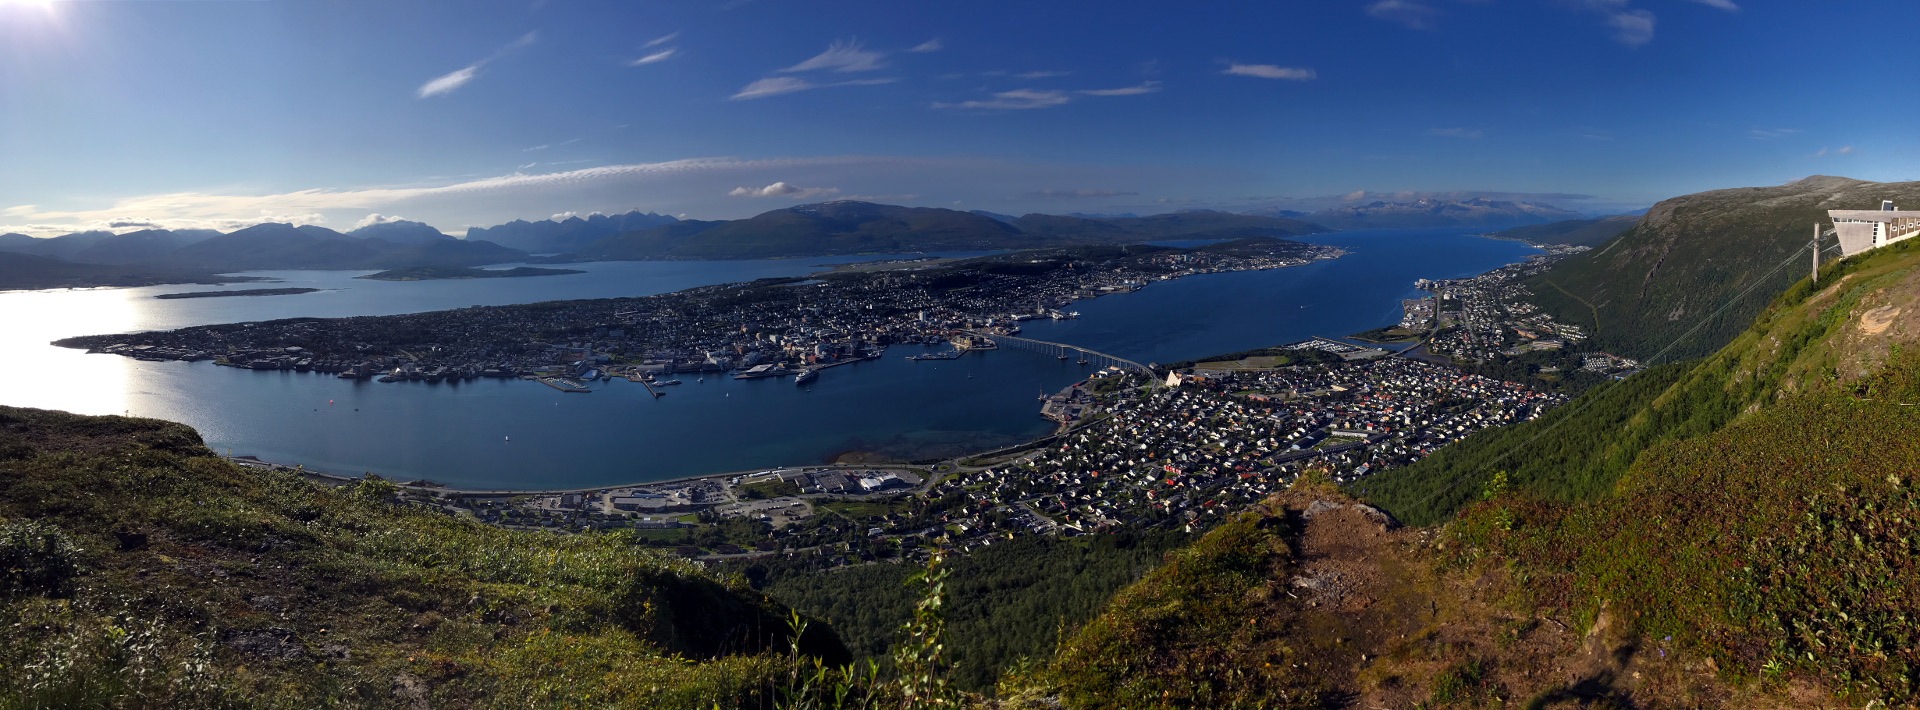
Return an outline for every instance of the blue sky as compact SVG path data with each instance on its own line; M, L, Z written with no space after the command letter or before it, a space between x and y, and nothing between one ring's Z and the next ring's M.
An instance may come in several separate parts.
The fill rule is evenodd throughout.
M640 208L697 218L734 218L801 202L848 198L1002 212L1156 212L1188 208L1304 207L1429 193L1528 196L1586 212L1641 206L1676 194L1834 174L1881 181L1915 180L1916 59L1910 48L1872 40L1872 27L1913 27L1920 5L1909 1L1825 3L1748 0L1318 0L1291 2L812 2L765 0L687 3L541 1L375 2L0 0L0 229L48 236L81 227L233 227L271 219L346 228L380 215L419 219L451 232L513 219Z

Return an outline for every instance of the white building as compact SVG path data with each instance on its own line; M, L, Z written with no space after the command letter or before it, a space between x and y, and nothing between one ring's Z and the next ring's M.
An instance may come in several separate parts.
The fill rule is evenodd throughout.
M1883 201L1881 210L1830 210L1829 213L1844 256L1849 256L1909 238L1920 234L1920 211L1903 211L1895 209L1891 201Z

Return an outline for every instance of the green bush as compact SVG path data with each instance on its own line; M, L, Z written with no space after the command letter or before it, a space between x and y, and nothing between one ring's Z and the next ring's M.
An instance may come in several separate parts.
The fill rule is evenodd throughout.
M0 598L24 595L65 596L73 592L73 580L81 573L81 550L56 526L35 521L0 521Z

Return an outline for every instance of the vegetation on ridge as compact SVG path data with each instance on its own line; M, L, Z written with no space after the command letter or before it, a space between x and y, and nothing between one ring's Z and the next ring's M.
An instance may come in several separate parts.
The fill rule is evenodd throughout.
M744 705L764 703L791 661L773 652L787 646L789 612L738 582L714 578L694 564L656 555L613 535L571 536L503 531L394 503L392 487L376 480L333 490L284 473L243 469L213 456L187 426L148 420L0 408L0 611L9 642L0 655L0 707L215 707L416 706L431 701L479 707L600 704L690 707L716 702ZM846 651L823 626L799 639L806 654L840 662Z

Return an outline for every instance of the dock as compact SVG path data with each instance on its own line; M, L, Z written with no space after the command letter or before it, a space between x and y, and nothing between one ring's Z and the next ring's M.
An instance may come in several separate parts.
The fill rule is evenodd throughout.
M536 380L540 382L563 392L574 393L590 393L591 390L577 382L568 379L555 377L543 377Z

